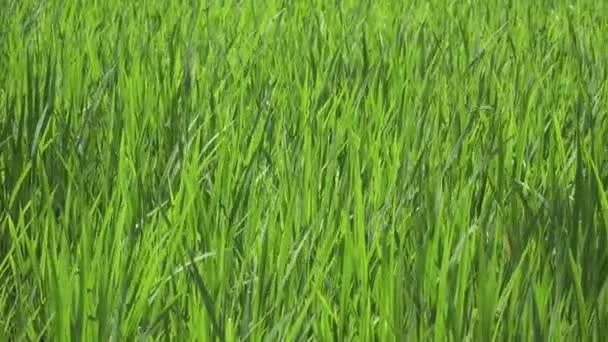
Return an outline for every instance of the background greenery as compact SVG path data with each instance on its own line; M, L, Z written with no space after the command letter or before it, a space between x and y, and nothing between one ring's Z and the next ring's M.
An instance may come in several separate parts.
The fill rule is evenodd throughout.
M393 341L416 340L531 340L608 341L608 164L607 65L608 4L602 1L442 1L144 1L10 0L0 3L0 340L125 340L250 340Z

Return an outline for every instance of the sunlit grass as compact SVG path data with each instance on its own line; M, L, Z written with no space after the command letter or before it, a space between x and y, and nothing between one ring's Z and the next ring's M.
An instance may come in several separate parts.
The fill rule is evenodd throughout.
M606 86L608 61L606 4L589 1L497 1L382 1L306 2L262 1L217 3L88 1L8 1L0 6L0 340L177 340L277 340L364 341L449 340L454 341L529 340L604 341L608 339L608 171Z

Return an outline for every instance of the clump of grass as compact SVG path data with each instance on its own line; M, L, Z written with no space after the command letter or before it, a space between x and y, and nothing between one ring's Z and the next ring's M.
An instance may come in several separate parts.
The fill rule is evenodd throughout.
M607 340L608 198L607 110L605 104L608 57L602 44L608 25L601 6L591 1L542 3L489 1L474 4L434 1L425 3L323 2L178 3L58 2L8 1L0 14L0 340L383 340Z

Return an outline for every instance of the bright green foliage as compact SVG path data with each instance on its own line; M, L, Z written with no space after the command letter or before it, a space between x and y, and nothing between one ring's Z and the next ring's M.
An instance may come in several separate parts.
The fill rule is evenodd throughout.
M7 0L0 3L0 340L89 341L274 341L278 340L361 341L608 341L608 48L608 6L606 1L441 1L151 1Z

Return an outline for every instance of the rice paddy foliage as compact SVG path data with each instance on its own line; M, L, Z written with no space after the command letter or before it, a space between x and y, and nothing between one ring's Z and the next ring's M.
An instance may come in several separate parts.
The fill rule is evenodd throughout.
M603 1L353 1L51 1L8 1L0 4L0 340L91 341L234 341L239 340L404 341L408 340L493 341L531 340L608 341L608 118L606 105L608 8Z

